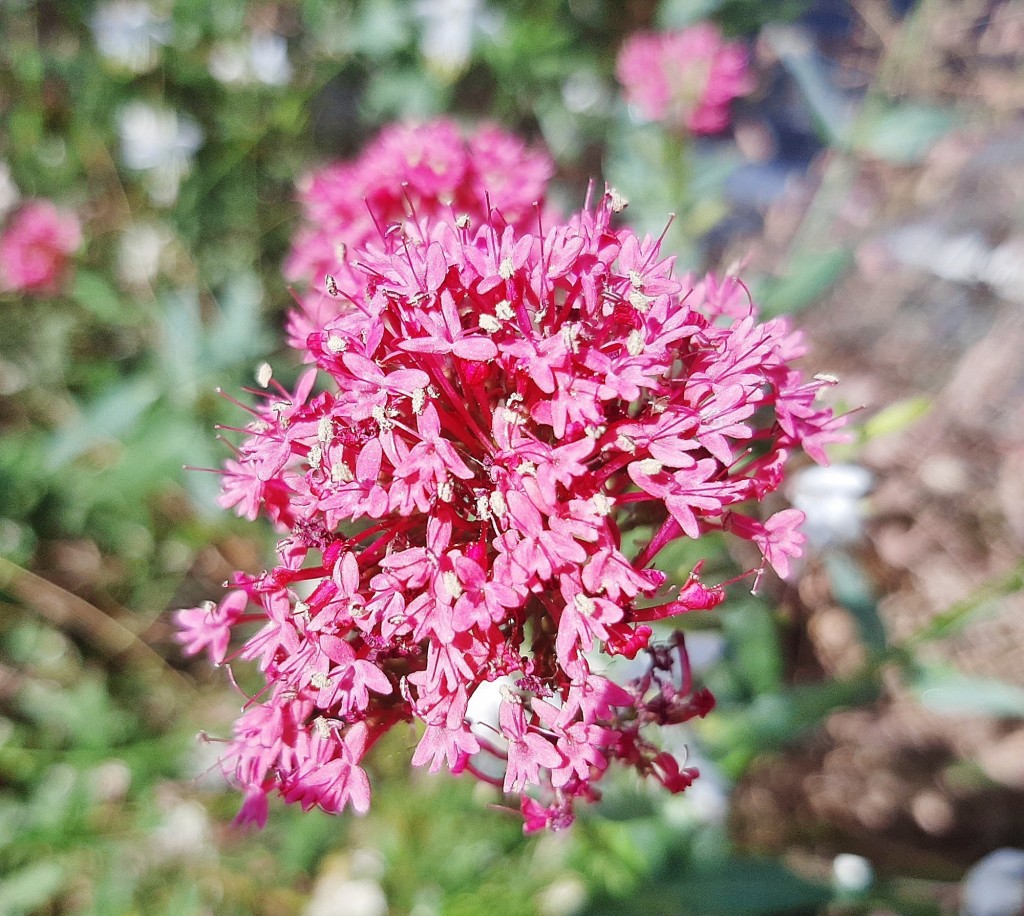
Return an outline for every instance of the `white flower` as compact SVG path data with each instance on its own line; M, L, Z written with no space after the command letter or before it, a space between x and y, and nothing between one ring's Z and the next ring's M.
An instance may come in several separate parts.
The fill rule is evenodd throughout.
M869 861L858 855L847 853L843 853L836 856L833 862L833 879L836 886L842 890L855 893L861 893L870 888L874 880L874 871Z
M17 205L20 199L20 193L11 175L10 168L7 162L0 160L0 220Z
M157 276L163 251L171 239L171 234L166 228L155 224L143 223L135 223L122 233L118 247L117 262L118 276L126 286L145 286L151 283Z
M159 109L142 102L132 102L119 113L118 122L123 163L130 169L146 172L149 194L155 205L169 206L176 200L181 179L191 172L193 156L203 143L203 132L196 122L171 110Z
M247 48L242 42L221 42L212 49L209 59L209 71L214 78L227 85L242 85L257 82L272 86L284 86L290 81L293 71L287 52L287 43L284 37L272 32L260 31L252 34Z
M170 24L165 18L157 16L144 0L113 0L99 6L91 19L90 25L100 54L110 62L135 74L146 72L155 66L159 57L159 46L167 44L170 37Z
M791 488L791 500L794 506L805 513L806 518L801 528L811 546L820 549L854 543L861 538L864 515L864 498L872 487L872 477L869 471L860 466L851 464L838 464L826 467L816 466L806 469L795 476Z
M415 15L422 21L420 50L427 63L443 75L451 77L456 76L463 71L471 58L477 31L490 31L493 23L483 7L481 0L418 0L414 8Z

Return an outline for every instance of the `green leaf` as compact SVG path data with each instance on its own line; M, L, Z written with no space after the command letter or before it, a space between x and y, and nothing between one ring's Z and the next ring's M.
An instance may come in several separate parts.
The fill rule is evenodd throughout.
M127 324L133 322L135 314L127 308L117 292L103 276L97 272L80 270L75 278L72 294L74 298L80 305L102 321L113 324Z
M863 424L860 438L865 442L876 438L905 430L931 411L933 405L931 399L923 396L918 396L901 400L889 405Z
M854 558L844 553L834 552L827 556L826 565L834 598L854 616L865 644L872 653L879 654L887 649L886 631L878 612L878 606L864 572Z
M856 125L853 136L853 146L859 151L898 164L913 164L921 161L935 142L950 131L957 124L957 118L951 109L909 103L894 105L879 103L866 108Z
M760 298L763 312L767 317L795 312L812 304L823 296L838 280L852 262L852 252L846 248L835 248L820 252L802 252L792 257L783 276L768 283Z
M160 388L151 377L143 375L125 381L82 410L81 415L55 434L47 451L46 467L51 471L57 470L101 442L119 438L130 430L139 419L160 396Z
M753 695L775 693L782 686L783 664L776 625L766 605L752 599L739 602L729 601L729 609L722 614L725 631L731 647L735 670Z
M219 298L220 314L206 338L206 353L209 369L220 369L241 364L266 352L271 346L264 333L261 313L263 300L263 289L256 274L246 273L235 277L226 285Z
M936 712L954 715L978 714L1006 718L1024 718L1024 689L1001 681L964 675L952 668L935 665L918 667L910 685L924 707Z
M198 375L202 369L201 362L202 328L198 298L194 291L180 291L175 294L166 295L161 302L162 312L160 349L159 353L165 372L168 389L177 403L189 404L194 400Z
M58 862L41 860L14 873L0 881L0 899L4 916L18 916L35 912L51 901L60 891L64 883L64 869Z

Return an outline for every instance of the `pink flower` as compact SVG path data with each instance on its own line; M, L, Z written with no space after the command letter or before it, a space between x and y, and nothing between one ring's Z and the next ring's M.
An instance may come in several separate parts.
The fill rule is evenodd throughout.
M217 605L209 601L195 608L179 610L174 616L178 629L175 637L183 646L186 655L196 655L205 648L212 663L219 664L224 661L232 627L236 624L246 608L248 597L244 591L232 591Z
M27 203L16 213L0 237L0 284L4 289L41 295L51 295L57 293L67 278L70 267L70 257L81 246L82 236L79 221L73 213L61 210L48 200L35 200Z
M355 252L378 241L379 231L418 234L424 221L459 220L471 228L489 222L494 210L504 222L521 229L535 224L543 206L547 183L555 168L547 153L529 149L519 139L492 125L483 125L465 136L453 120L439 119L419 125L395 125L385 128L356 161L329 165L306 177L299 187L304 220L284 267L287 278L299 284L298 305L289 318L290 341L297 349L305 349L306 336L338 315L347 303L326 293L327 277L346 290L361 273L351 260Z
M646 119L666 123L669 127L699 134L718 134L729 125L729 103L751 89L746 51L740 43L724 41L716 25L705 22L679 31L668 33L636 33L627 40L620 51L617 63L617 75L624 88L626 101L637 108Z
M784 319L759 323L752 305L741 312L726 284L675 276L655 243L611 224L616 197L609 191L598 205L544 231L511 226L495 213L471 231L450 214L421 222L421 235L386 232L349 261L338 312L306 338L312 368L292 393L272 382L225 474L225 502L247 516L262 511L290 533L278 546L278 563L260 576L235 576L261 624L237 655L257 662L267 686L239 719L223 765L249 798L243 819L259 822L266 793L329 811L368 809L371 785L361 762L375 742L400 722L424 728L412 763L470 774L518 796L528 830L571 823L573 804L597 799L601 777L616 761L681 792L697 774L650 741L649 726L678 724L711 711L712 695L694 687L681 634L667 646L650 644L653 620L713 608L725 598L724 588L700 582L700 563L680 590L668 598L658 556L671 541L725 531L752 541L780 573L800 548L792 509L757 522L755 504L780 486L786 457L806 442L818 453L842 423L810 396L818 389L790 364L803 347ZM222 659L226 627L244 620L208 619L195 611L181 612L182 640L193 652L209 644ZM421 141L416 180L435 185L460 168L453 147ZM628 685L616 685L591 669L600 654L647 658L647 671ZM501 678L505 695L490 732L466 718L469 701ZM646 531L632 550L624 532Z

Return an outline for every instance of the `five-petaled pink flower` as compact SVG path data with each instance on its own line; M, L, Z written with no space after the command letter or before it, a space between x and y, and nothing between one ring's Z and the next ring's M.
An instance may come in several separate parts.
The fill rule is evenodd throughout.
M412 219L410 232L388 233L348 260L328 316L308 333L306 361L316 364L291 391L272 382L225 474L225 503L249 518L262 510L285 532L276 565L259 576L235 574L230 609L181 612L182 640L193 653L208 645L215 660L224 659L224 626L262 622L235 655L256 662L267 684L237 721L223 766L246 793L241 820L262 823L269 792L308 808L367 810L371 785L361 762L374 743L398 723L419 722L423 730L412 763L472 775L519 799L527 830L569 825L575 802L595 800L604 771L616 761L681 792L697 774L653 744L649 729L707 714L714 702L707 690L694 690L681 633L667 646L651 645L651 621L719 605L725 589L701 584L699 563L680 591L669 592L657 558L671 541L725 531L752 541L780 573L801 548L793 509L757 522L755 504L779 486L785 457L809 441L817 458L841 423L812 399L819 387L791 366L803 346L784 318L759 323L752 303L740 309L728 284L675 275L655 242L612 224L622 199L608 191L597 205L547 229L518 227L496 211L473 226L449 211ZM599 656L642 654L649 662L642 677L620 686L594 670ZM481 688L498 681L504 696L496 723L471 725L468 703ZM423 155L437 158L406 163L424 184L441 182L453 151L420 140Z
M81 227L74 213L58 209L50 200L33 200L21 207L0 235L0 288L40 295L49 295L59 292L69 273L71 256L78 250L82 241Z
M733 99L747 93L751 88L746 51L740 43L724 41L718 27L708 21L681 30L667 33L636 33L627 40L620 51L617 63L617 75L624 88L626 101L637 108L644 118L696 134L714 134L722 131L729 125L729 106Z

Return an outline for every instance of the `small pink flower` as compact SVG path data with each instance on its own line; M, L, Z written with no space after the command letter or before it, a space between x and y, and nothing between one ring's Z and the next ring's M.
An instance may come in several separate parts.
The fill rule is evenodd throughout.
M729 104L735 98L745 94L751 89L746 52L740 43L724 41L716 25L705 22L679 31L668 33L638 33L629 38L620 51L617 63L617 75L625 90L626 102L637 107L645 118L697 134L712 134L722 132L729 125Z
M61 210L48 200L35 200L27 203L16 213L0 237L0 284L4 289L41 295L51 295L59 292L69 273L71 256L81 246L82 236L79 221L73 213Z

